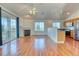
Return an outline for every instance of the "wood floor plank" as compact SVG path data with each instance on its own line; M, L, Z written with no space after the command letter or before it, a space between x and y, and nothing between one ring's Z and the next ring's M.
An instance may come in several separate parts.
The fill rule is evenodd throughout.
M47 36L30 36L26 37L20 38L16 40L14 40L5 44L0 47L0 56L79 56L79 41L77 41L71 38L67 37L66 38L64 43L62 44L58 44L54 42Z

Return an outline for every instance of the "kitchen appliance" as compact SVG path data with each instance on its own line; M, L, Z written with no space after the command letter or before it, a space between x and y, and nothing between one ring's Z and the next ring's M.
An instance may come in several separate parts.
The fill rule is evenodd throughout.
M77 20L75 27L75 40L79 40L79 20Z

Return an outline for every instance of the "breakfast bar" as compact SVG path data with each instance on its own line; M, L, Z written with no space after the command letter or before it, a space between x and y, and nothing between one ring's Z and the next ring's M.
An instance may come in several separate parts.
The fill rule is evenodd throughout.
M52 40L57 43L64 43L65 39L65 30L63 29L52 28L48 28L48 35L51 39Z

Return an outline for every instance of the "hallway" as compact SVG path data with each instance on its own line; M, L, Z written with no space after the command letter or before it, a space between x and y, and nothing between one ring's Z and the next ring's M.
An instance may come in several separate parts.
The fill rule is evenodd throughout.
M17 40L12 41L7 43L7 44L2 45L0 48L0 55L9 56L18 56L16 55L21 56L71 56L76 55L74 56L79 55L79 41L76 41L70 38L66 37L65 43L63 44L57 44L50 40L51 39L47 36L29 36L31 37L26 37L20 38Z

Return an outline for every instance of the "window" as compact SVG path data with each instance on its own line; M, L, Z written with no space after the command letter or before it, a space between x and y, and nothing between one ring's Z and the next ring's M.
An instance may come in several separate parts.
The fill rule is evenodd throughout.
M54 28L60 28L60 22L55 22L52 24Z
M72 23L69 22L67 23L66 24L67 27L72 26Z
M44 31L44 22L35 22L35 31Z
M67 29L72 30L74 30L74 25L73 27L72 23L68 22L67 24L66 22Z

